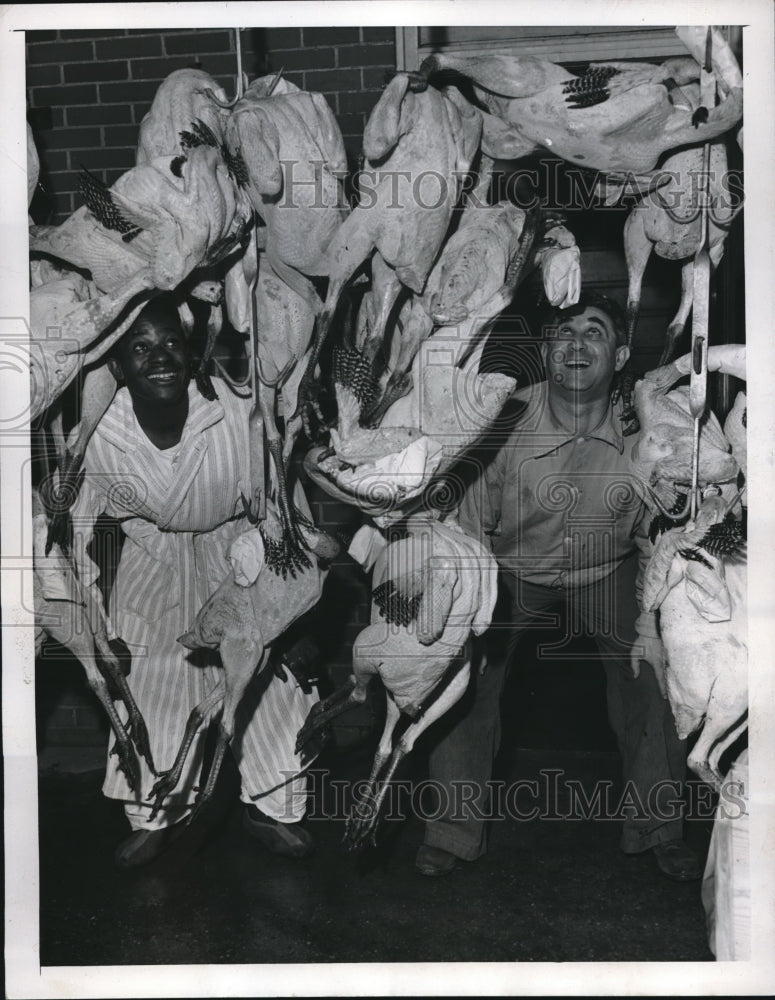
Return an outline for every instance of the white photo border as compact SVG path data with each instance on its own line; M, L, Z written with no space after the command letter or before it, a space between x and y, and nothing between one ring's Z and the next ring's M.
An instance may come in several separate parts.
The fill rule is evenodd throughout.
M750 962L727 963L446 963L45 967L39 966L37 788L33 628L25 607L31 607L31 514L23 503L22 478L30 449L4 432L29 405L28 373L13 357L0 363L0 510L2 514L3 726L5 791L6 995L11 998L96 997L173 997L433 995L643 995L768 994L775 979L775 768L774 608L771 565L775 549L775 508L768 503L773 493L775 331L775 65L772 0L675 4L666 0L622 4L590 0L582 6L572 0L488 0L465 6L450 1L331 3L19 4L0 7L0 189L4 195L0 224L0 341L25 338L29 313L27 249L24 31L46 28L298 26L349 24L431 25L458 24L577 24L668 25L679 15L691 23L744 24L746 215L745 225L746 323L748 346L749 505L752 513L749 526L750 786L753 913Z

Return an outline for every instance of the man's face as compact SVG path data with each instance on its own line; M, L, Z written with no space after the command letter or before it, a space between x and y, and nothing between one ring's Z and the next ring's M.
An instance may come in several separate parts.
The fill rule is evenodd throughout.
M548 340L542 344L542 351L548 379L559 386L577 392L607 391L611 383L614 373L623 367L629 356L629 349L625 346L616 347L616 336L613 323L606 313L595 307L589 307L577 315L562 318L556 328L551 331Z
M173 315L152 315L138 319L130 332L123 338L118 349L113 373L123 379L133 399L138 399L154 403L173 404L179 401L186 392L190 377L188 349L180 324Z

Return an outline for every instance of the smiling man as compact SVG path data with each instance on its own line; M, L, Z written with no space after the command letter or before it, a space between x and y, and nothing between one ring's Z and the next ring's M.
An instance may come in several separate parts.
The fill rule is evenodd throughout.
M192 380L189 350L172 296L165 294L152 298L118 344L108 364L121 386L88 445L84 462L85 478L72 512L75 547L84 583L95 587L99 568L86 553L98 515L105 514L120 521L125 538L110 598L110 616L116 632L128 644L133 658L128 683L146 722L155 766L159 772L172 766L191 712L216 685L223 674L217 658L195 657L176 640L190 627L199 609L232 570L227 556L231 542L247 528L241 496L248 491L249 399L235 396L221 379L213 379L219 398L205 401ZM301 858L313 848L311 836L299 823L305 812L306 777L292 778L302 766L294 747L297 732L318 697L315 689L290 677L284 682L263 670L240 704L232 749L240 771L245 831L275 853ZM143 759L139 759L140 787L130 788L115 756L109 755L103 793L122 802L132 833L119 844L114 857L119 867L135 867L150 862L168 848L182 830L195 797L204 753L206 731L199 729L178 785L157 815L151 818L151 791L156 779Z
M623 820L620 848L631 855L653 850L660 871L677 880L697 879L701 874L697 858L683 842L679 800L687 750L677 735L668 702L662 698L650 663L663 655L653 616L640 613L638 593L649 550L644 509L635 492L628 458L636 438L621 436L621 404L612 404L613 381L628 359L624 317L618 305L593 292L584 293L575 307L553 312L545 326L541 348L546 380L515 393L519 409L501 446L467 491L460 520L472 533L480 532L499 562L506 616L490 631L487 668L476 676L446 733L430 751L430 778L444 786L445 815L426 824L425 842L418 851L417 868L424 875L443 875L455 869L458 859L473 860L485 852L488 785L500 738L499 699L519 641L526 631L559 623L555 644L537 651L537 656L572 658L579 635L593 636L606 674L609 719L622 757L625 795L618 819Z

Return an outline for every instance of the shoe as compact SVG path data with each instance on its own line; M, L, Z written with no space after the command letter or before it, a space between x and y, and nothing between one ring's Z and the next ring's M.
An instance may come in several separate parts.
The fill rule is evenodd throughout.
M246 831L273 853L287 857L300 858L310 854L314 848L314 842L309 832L302 828L299 822L287 824L281 823L264 814L255 805L246 805L243 815L243 826Z
M442 849L422 844L418 850L415 865L417 871L424 876L435 877L442 876L450 873L457 868L458 860L456 856Z
M668 877L677 881L693 881L702 878L702 869L698 858L694 851L681 839L674 839L654 845L652 849L659 870Z
M187 827L184 821L165 828L150 830L136 830L118 845L114 854L114 862L120 868L129 868L138 867L149 863L162 854L183 831Z

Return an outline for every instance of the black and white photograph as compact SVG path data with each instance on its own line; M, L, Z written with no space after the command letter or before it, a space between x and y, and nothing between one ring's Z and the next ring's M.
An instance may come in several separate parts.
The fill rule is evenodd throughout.
M0 414L5 872L5 994L9 997L766 994L775 974L773 739L775 342L775 21L770 3L633 4L378 2L7 5L0 10L3 216L0 246Z

